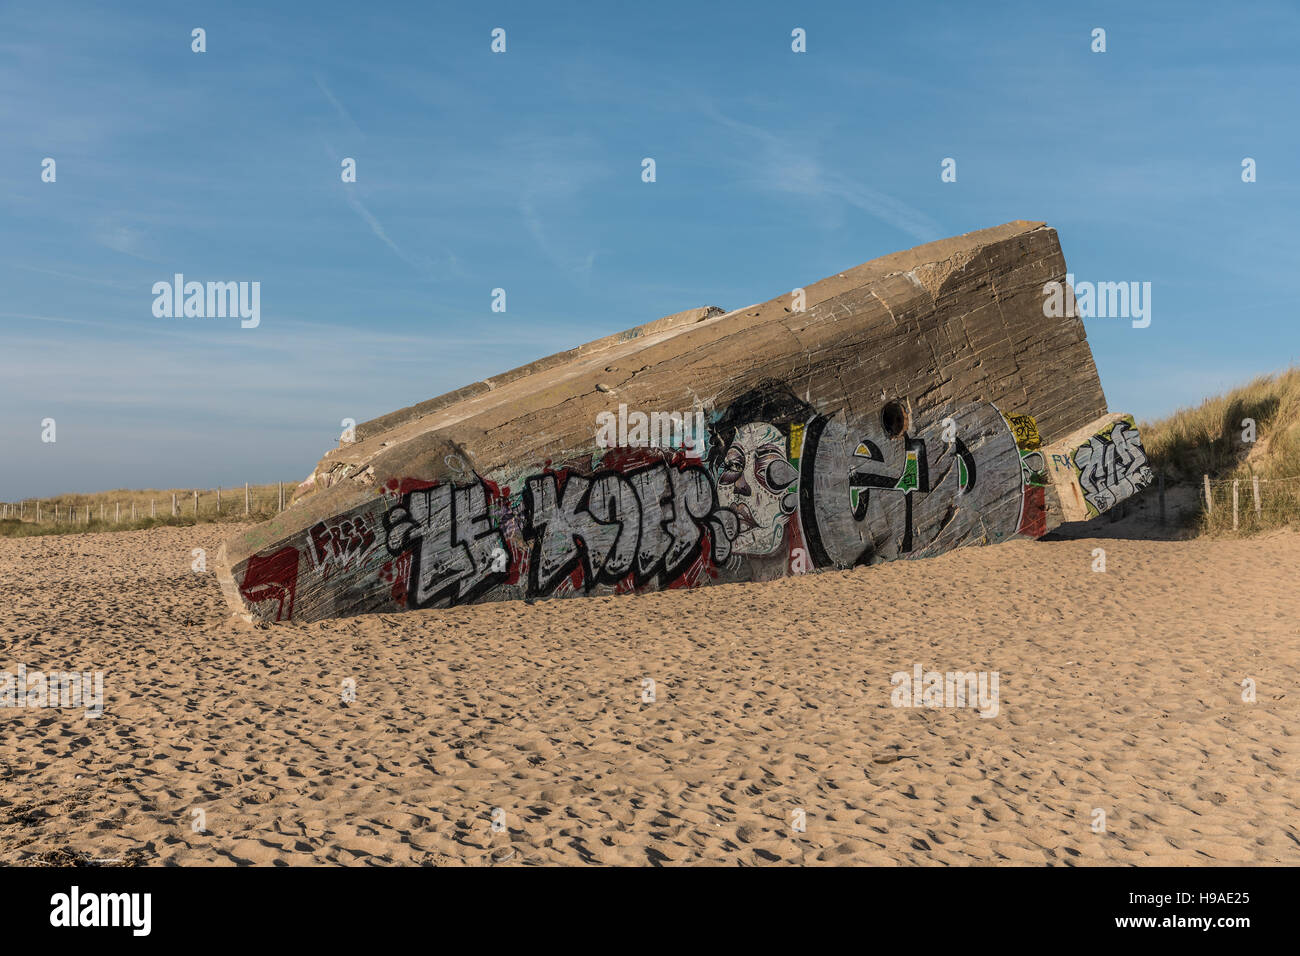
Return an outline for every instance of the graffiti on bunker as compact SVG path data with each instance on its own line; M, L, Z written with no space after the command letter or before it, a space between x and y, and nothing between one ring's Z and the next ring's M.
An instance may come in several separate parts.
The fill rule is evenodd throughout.
M766 580L796 573L936 554L962 545L993 542L1034 530L1043 510L1032 502L1037 472L1026 457L1038 431L1029 416L1005 416L990 403L971 403L946 413L913 413L901 400L883 401L867 414L820 410L780 382L766 382L711 415L705 440L686 448L595 448L579 462L503 468L480 476L467 461L441 481L416 479L389 482L373 500L311 529L268 555L255 555L235 571L242 595L269 619L291 619L296 595L313 588L339 613L451 606L481 601L684 588L717 582ZM1108 472L1085 457L1099 493Z

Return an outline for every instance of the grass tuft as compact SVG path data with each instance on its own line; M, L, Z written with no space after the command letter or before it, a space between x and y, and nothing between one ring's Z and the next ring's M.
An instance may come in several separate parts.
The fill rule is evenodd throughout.
M1202 487L1205 474L1211 478L1212 511L1204 507L1204 491L1199 528L1204 533L1232 533L1232 480L1237 479L1239 533L1249 534L1284 527L1300 527L1300 366L1272 375L1262 376L1223 395L1207 399L1198 406L1182 409L1159 421L1139 423L1143 443L1154 470L1164 472L1168 481ZM1260 477L1260 515L1255 514L1252 478ZM1254 441L1250 441L1248 418L1254 421Z

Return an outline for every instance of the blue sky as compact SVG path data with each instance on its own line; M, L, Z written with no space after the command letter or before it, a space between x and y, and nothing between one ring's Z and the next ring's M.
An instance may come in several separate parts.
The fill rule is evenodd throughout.
M1298 265L1300 12L1294 4L653 3L390 4L86 3L6 1L0 9L0 479L0 499L125 487L207 487L302 477L338 436L343 417L361 421L562 349L690 306L746 306L894 250L1023 217L1057 227L1071 271L1080 279L1152 282L1152 325L1092 318L1087 329L1111 408L1152 417L1300 359L1300 331L1290 289ZM241 330L238 320L154 318L152 286L179 271L191 279L260 281L262 325ZM358 183L340 182L342 158L357 159ZM940 182L942 158L957 159L958 182ZM1258 182L1241 182L1242 157L1257 160ZM41 419L57 420L57 443L41 443ZM1090 52L1092 28L1106 29L1107 53ZM656 159L657 183L641 182L641 158ZM489 51L494 27L507 30L507 53ZM807 53L790 52L793 28L807 30ZM207 53L191 52L192 28L206 29ZM490 311L495 287L506 288L508 312ZM57 182L41 182L43 158L57 160Z

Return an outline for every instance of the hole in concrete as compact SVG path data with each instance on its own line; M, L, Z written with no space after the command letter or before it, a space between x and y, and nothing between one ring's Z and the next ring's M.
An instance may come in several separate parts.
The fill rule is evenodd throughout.
M883 430L888 437L895 438L902 436L907 426L907 418L906 411L902 404L894 399L885 403L881 413Z

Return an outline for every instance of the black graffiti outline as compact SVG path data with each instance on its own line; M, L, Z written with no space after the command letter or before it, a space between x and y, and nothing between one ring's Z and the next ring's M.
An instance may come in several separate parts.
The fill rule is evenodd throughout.
M911 437L904 431L904 469L906 469L907 453L915 450L917 459L918 479L916 489L901 489L905 503L905 526L899 549L900 554L911 552L913 543L913 493L930 493L930 488L927 451L924 440ZM859 489L858 503L853 512L854 521L862 521L866 516L871 488L887 491L895 491L902 475L892 478L884 474L854 470L849 473L848 482L850 489ZM885 463L878 446L866 439L859 442L867 447L869 454L865 460Z
M967 482L964 486L959 482L959 494L964 495L973 491L976 487L977 473L975 459L973 455L959 436L954 438L954 453L965 463L967 474ZM958 477L960 478L960 471Z
M385 546L396 557L410 551L411 560L406 599L408 608L427 608L446 598L448 608L472 602L509 577L510 553L499 527L494 524L482 534L467 538L457 533L492 518L491 496L486 484L476 474L474 481L459 485L454 482L437 484L405 493L398 504L384 514ZM421 567L424 551L422 523L415 520L411 502L416 495L426 495L427 513L432 514L433 495L440 492L447 493L447 525L444 533L449 549L462 549L464 558L475 571L474 583L462 593L461 585L466 579L466 573L445 574L424 600L419 600ZM506 554L506 567L496 571L495 548L489 551L489 562L481 568L475 558L474 545L492 536L496 536L495 546ZM483 496L482 510L471 510L470 516L462 522L462 495L469 499L476 489ZM399 545L395 548L392 542L392 531L404 525L411 527L399 532Z
M799 498L802 534L814 568L829 566L832 562L824 544L816 517L814 498L814 472L817 452L822 434L831 419L828 415L817 415L805 425L800 462Z
M1151 481L1149 461L1139 431L1121 419L1105 435L1093 435L1070 455L1070 461L1078 470L1078 481L1086 502L1100 514L1146 487ZM1125 482L1132 487L1130 492L1123 494ZM1079 455L1086 452L1084 464L1079 462Z
M818 415L806 424L801 459L800 512L804 517L802 524L803 535L814 567L829 567L832 561L823 541L816 516L813 475L820 440L832 416ZM906 451L917 451L917 488L904 492L904 531L899 548L900 555L913 551L914 526L912 492L927 493L931 491L926 445L923 439L913 437L904 432L904 468L906 468ZM892 478L887 475L851 469L847 478L848 488L859 490L858 501L850 513L856 523L865 520L868 511L871 489L895 491L900 475ZM867 454L855 457L885 465L885 458L879 446L869 438L859 437L858 444L866 448ZM959 453L966 456L969 469L970 487L974 487L974 459L958 438ZM867 546L855 560L854 566L869 563L875 551L874 546Z
M547 472L527 478L523 494L525 539L532 541L527 589L529 597L541 597L551 593L575 568L582 567L584 594L599 584L616 585L630 574L637 589L657 579L662 588L684 573L700 555L706 536L715 562L726 561L740 522L733 512L719 507L716 489L709 471L698 465L671 466L663 460L623 472L604 468L587 475ZM563 561L542 572L552 515L578 516L600 529L609 529L613 535L606 547L569 527L556 534L568 534L571 552ZM667 543L646 548L645 532L656 528ZM615 505L614 490L625 503L630 496L636 514ZM604 501L593 511L593 493L606 494ZM687 522L695 533L688 537L681 534ZM645 493L658 490L657 496L645 501ZM691 508L691 491L695 491L697 507ZM630 532L636 536L629 544L623 537ZM700 502L698 492L707 491L707 498ZM678 513L677 502L681 501L684 514ZM647 525L647 511L655 512ZM653 478L661 480L651 488Z

